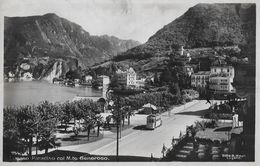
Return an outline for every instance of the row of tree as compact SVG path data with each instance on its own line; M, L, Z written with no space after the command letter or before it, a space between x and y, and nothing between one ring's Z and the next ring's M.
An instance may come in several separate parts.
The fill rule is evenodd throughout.
M97 102L90 100L80 100L80 101L60 103L56 104L51 103L47 101L41 102L38 106L32 105L28 105L17 107L4 107L3 136L3 146L4 154L3 156L5 161L13 160L15 155L24 154L26 151L30 159L32 155L32 147L35 146L37 150L45 150L45 153L47 153L49 148L59 146L56 141L55 133L58 125L61 124L67 130L68 123L72 120L74 120L74 126L76 126L76 121L78 120L88 132L88 137L91 129L97 126L98 128L97 136L99 136L99 129L103 122L103 120L100 115L101 110L101 105ZM32 141L35 139L37 141Z
M171 105L174 105L182 103L182 97L177 95L173 95L173 94L166 91L162 91L160 92L140 93L135 95L131 95L123 97L118 95L113 95L111 100L115 101L114 108L112 112L113 114L113 119L116 120L121 119L124 126L125 121L124 123L125 118L128 118L128 126L130 123L130 118L132 114L133 116L133 111L142 108L145 104L149 103L154 105L160 108L161 111L167 111ZM120 111L119 113L116 111Z

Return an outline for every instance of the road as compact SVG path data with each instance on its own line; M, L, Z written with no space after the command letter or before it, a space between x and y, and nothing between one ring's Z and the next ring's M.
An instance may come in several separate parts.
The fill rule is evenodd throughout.
M143 156L150 157L152 152L153 157L162 157L161 151L164 143L167 148L171 146L172 137L178 138L181 131L185 131L187 125L194 124L195 121L201 119L199 115L195 114L202 110L209 108L210 104L204 104L207 102L203 100L201 101L196 101L192 103L189 103L184 106L180 106L172 109L170 117L167 112L162 115L163 125L159 127L154 130L142 130L128 129L122 132L122 137L119 143L119 155ZM116 133L104 132L104 138L98 141L90 143L85 144L62 147L58 148L61 150L69 150L88 153L98 155L116 155ZM144 125L146 122L146 115L135 115L132 119L132 124L137 125Z

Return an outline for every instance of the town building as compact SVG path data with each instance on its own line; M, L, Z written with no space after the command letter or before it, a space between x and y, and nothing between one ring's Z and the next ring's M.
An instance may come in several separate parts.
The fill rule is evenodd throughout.
M233 92L235 91L232 85L230 84L233 82L233 78L225 76L213 76L215 77L210 77L209 80L209 89L217 92Z
M107 97L107 92L109 87L110 81L110 80L109 76L102 75L101 78L102 76L102 96L105 100Z
M211 77L215 76L219 76L219 75L227 77L231 77L233 79L235 74L234 67L230 65L226 65L228 64L224 61L222 60L218 60L214 62L211 66Z
M29 72L25 72L27 73L24 73L22 77L19 79L22 81L32 81L33 79L33 77L31 73Z
M123 71L119 69L119 70L116 71L117 81L117 83L121 86L126 87L127 83L127 76L126 71Z
M191 75L191 86L195 88L205 88L208 82L209 82L210 72L211 71L200 71L197 73L195 73Z
M127 71L117 70L116 75L117 73L117 80L119 85L126 87L136 87L136 77L137 75L133 68L129 68Z
M194 73L193 67L189 65L185 65L184 68L185 68L185 72L190 76Z
M189 62L190 62L191 58L190 54L186 49L185 51L184 46L180 46L180 48L178 52L178 53L180 56L178 59L182 61Z
M127 87L131 87L129 86L135 87L136 85L136 73L132 67L128 69L127 72Z
M9 73L8 71L8 77L10 78L14 78L15 76L15 74L14 73L10 71Z
M86 75L85 78L85 82L90 83L93 79L94 78L90 75Z
M221 60L216 60L211 66L211 72L209 80L209 89L215 92L226 92L230 93L235 92L235 90L232 85L235 73L234 68L233 66L227 64L225 61Z
M141 79L136 80L136 87L140 88L145 87L146 81L146 79L145 78L141 78Z
M15 80L15 74L11 71L9 71L5 78L5 80L9 81L10 82L16 81Z
M174 59L179 62L182 63L186 64L186 63L191 61L191 57L190 53L186 50L185 51L184 46L180 46L176 51L176 47L175 49L171 46L169 46L168 56L174 56ZM178 55L176 58L176 54Z
M232 85L235 73L234 67L230 65L226 65L228 64L223 60L218 59L213 63L212 64L210 68L210 71L200 71L191 75L191 86L197 88L205 88L208 82L209 91L210 90L217 93L220 92L231 93L235 92L235 90Z
M26 71L30 69L30 65L26 63L22 63L20 66L20 68Z

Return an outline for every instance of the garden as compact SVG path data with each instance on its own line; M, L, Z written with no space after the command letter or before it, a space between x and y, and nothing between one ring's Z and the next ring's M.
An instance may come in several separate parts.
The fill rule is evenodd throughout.
M239 135L243 132L243 126L232 128L232 121L226 122L220 121L216 119L205 119L201 121L197 121L192 125L186 127L186 133L183 135L181 132L179 138L172 138L172 146L168 148L164 147L164 157L161 159L164 161L230 161L230 157L232 153L232 149L234 149L234 144L232 143L232 139ZM245 158L240 158L238 160L242 160Z

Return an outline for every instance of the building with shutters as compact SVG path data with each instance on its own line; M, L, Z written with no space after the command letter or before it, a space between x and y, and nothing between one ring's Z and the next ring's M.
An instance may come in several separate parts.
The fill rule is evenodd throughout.
M225 61L221 60L218 60L214 62L211 67L209 82L209 89L213 91L220 92L235 92L235 90L232 85L235 73L234 67L230 65L228 65Z
M130 68L126 71L119 70L116 72L117 76L117 80L119 85L126 87L136 87L136 81L137 75L133 68L132 67Z
M191 86L195 88L205 88L208 83L209 90L216 92L224 92L231 93L235 92L235 90L232 85L235 73L234 67L230 65L226 65L228 64L224 61L222 60L218 60L211 64L211 66L210 71L200 71L191 75Z
M191 86L197 88L201 87L204 88L206 87L207 82L209 82L210 72L211 71L200 71L197 73L195 73L191 75Z
M136 85L136 75L137 77L136 73L132 67L128 69L127 72L127 87L132 87L130 86L135 87Z

